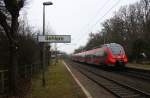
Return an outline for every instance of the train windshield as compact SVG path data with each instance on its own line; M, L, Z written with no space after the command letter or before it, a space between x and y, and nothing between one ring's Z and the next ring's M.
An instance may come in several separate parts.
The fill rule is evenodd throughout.
M113 54L114 55L123 54L124 52L122 47L117 45L113 46L110 46L111 50Z

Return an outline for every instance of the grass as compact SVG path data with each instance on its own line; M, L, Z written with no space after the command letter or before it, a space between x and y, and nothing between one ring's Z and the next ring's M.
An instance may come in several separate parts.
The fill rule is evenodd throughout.
M46 81L47 79L46 84L47 84L45 88L43 86L42 88L41 75L36 76L32 81L32 90L31 94L26 97L27 98L85 98L85 96L81 90L75 82L68 71L67 70L61 61L59 61L59 63L55 65L50 65L47 72L46 73Z

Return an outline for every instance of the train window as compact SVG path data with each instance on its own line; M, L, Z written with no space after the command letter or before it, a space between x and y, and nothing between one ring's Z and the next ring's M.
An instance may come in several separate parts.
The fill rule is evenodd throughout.
M104 57L108 57L106 56L108 55L106 51L104 51Z
M93 58L97 58L98 56L94 54L93 57Z
M97 51L95 55L98 57L99 56L103 56L104 52L103 49L99 49L99 51Z
M122 47L120 46L112 46L110 47L113 54L116 55L123 53Z
M86 55L86 58L90 58L91 57L88 53L88 55Z

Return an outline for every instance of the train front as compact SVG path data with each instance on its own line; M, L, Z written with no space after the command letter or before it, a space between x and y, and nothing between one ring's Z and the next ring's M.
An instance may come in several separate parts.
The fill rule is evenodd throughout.
M125 66L126 63L127 65L128 60L124 50L122 46L120 44L112 43L113 44L109 44L108 48L109 54L108 59L109 63L116 66L121 67Z

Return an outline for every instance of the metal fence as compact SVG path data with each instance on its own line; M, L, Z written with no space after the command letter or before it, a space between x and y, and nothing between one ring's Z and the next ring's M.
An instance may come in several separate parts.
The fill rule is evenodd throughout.
M19 69L19 75L26 78L28 77L32 77L33 74L37 73L41 70L41 66L38 64L33 64L31 65L23 65L18 67Z
M4 94L3 93L7 92L8 86L8 70L0 70L0 94Z
M42 67L38 64L35 64L31 65L26 65L18 66L18 73L20 77L28 78L32 78L33 75L40 72L41 68ZM6 69L4 70L0 69L0 95L6 94L8 90L9 85L8 87L9 80L8 75L8 70Z

